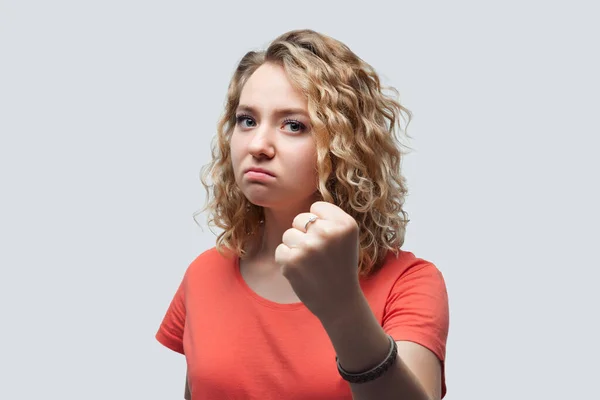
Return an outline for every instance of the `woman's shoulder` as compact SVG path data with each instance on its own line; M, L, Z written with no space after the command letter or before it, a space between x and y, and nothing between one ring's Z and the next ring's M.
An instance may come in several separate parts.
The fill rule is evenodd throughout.
M448 314L448 294L444 278L441 272L434 263L426 259L418 257L412 252L403 250L396 253L387 254L381 267L374 275L363 282L363 291L376 315L383 324L398 316L409 319L416 318L415 323L420 323L423 316L439 322L439 326L445 326Z
M186 277L191 277L209 274L215 271L219 271L223 270L225 266L230 265L235 261L235 257L232 253L225 251L219 251L215 245L213 247L206 249L197 255L191 262L187 268L186 273Z
M427 290L426 287L434 287L438 290L445 290L445 283L442 273L435 263L427 259L416 256L413 252L399 249L396 252L389 251L386 255L380 268L372 275L364 279L363 286L366 291L373 293L377 293L376 297L389 295L395 291L411 288L418 290L420 288Z
M436 275L441 275L441 272L433 261L416 256L413 252L401 249L394 251L388 251L384 259L381 267L374 276L381 275L382 278L407 279L414 275L421 275L425 274Z

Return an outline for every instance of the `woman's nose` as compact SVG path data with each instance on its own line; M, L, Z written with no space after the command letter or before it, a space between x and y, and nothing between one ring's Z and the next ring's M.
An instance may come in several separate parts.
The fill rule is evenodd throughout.
M274 129L264 125L258 127L253 130L252 135L253 135L248 144L248 150L250 154L254 157L258 158L265 157L271 158L275 155L274 140Z

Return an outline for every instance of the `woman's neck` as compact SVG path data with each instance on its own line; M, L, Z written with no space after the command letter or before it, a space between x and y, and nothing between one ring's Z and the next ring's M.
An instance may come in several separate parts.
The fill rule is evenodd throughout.
M298 213L283 212L282 210L275 211L270 209L264 209L264 220L257 234L257 244L256 249L252 257L270 263L274 263L276 248L282 243L282 239L284 232L292 227L293 220Z

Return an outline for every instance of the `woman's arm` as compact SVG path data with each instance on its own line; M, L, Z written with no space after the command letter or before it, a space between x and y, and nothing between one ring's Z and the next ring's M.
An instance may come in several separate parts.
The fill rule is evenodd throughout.
M398 346L398 359L384 375L371 382L354 384L350 385L354 400L387 400L395 399L418 400L439 400L441 396L441 368L439 362L434 354L420 345L399 341ZM349 307L347 315L341 317L336 321L322 321L335 349L341 364L345 369L351 372L363 371L375 366L383 359L388 351L390 344L389 340L373 314L365 298L361 298L355 307Z

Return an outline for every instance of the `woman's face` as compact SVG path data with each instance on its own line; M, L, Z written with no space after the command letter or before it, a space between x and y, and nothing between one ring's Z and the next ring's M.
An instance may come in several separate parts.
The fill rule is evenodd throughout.
M306 98L292 86L283 68L277 65L267 63L258 68L244 85L236 113L237 122L232 135L230 143L232 161L236 182L248 200L253 204L267 208L286 208L311 206L317 187L317 178L316 163L317 159L316 146L311 130Z

